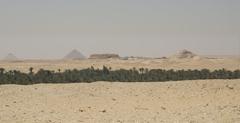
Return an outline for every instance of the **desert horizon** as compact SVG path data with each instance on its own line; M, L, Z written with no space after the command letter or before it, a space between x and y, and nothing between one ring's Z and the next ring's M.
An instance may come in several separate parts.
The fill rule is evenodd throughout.
M50 60L74 60L74 57L76 57L75 60L90 59L92 55L119 55L116 57L123 58L134 58L151 59L160 59L166 57L166 58L177 54L178 53L185 50L186 51L188 51L193 53L195 52L185 49L175 51L175 53L167 54L164 55L164 54L157 56L152 57L150 56L139 55L135 56L131 55L121 55L117 53L112 52L94 53L94 52L87 55L86 55L79 51L81 50L74 49L67 53L61 57L57 58L56 57L52 58L29 58L19 57L13 53L10 53L12 52L6 54L4 58L3 56L0 60L1 61L13 61L11 62L18 61L30 61L37 60L41 61ZM227 54L223 55L219 54L196 54L201 57L210 58L214 59L215 58L240 58L240 54ZM70 58L67 58L68 57Z
M79 52L74 52L72 55L71 53L61 59L53 59L49 60L45 59L35 59L23 60L15 58L16 59L10 59L0 60L0 66L8 70L19 70L24 72L28 72L30 67L33 67L35 72L36 71L42 68L43 69L47 69L56 71L59 69L63 70L70 69L83 69L88 68L92 66L96 68L101 68L104 66L110 67L113 69L129 69L134 68L164 69L173 69L177 70L184 69L208 69L212 70L219 69L235 70L240 68L239 61L240 63L240 57L219 57L199 56L199 55L187 50L182 50L170 56L158 58L134 57L133 56L129 57L123 57L114 54L112 58L111 54L105 58L106 54L101 54L95 58L88 58L84 56Z
M240 0L127 0L116 1L108 0L30 0L0 0L0 123L240 123L240 17Z

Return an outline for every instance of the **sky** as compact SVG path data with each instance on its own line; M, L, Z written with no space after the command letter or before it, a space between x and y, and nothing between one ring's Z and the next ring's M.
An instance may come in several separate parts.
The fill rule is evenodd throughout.
M240 55L240 0L20 0L0 0L0 58L4 58L8 53L12 53L21 58L39 58L54 59L61 58L75 48L87 56L96 53L116 53L122 56L140 56L159 57L171 55L180 50L187 49L202 55Z

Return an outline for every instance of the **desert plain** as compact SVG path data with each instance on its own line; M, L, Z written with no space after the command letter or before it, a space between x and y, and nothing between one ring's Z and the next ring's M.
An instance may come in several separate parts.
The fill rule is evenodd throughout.
M103 82L85 83L63 84L47 84L25 85L0 85L0 123L240 123L240 82L239 78L234 80L202 80L159 82L136 82L132 83L124 82ZM230 70L240 69L240 58L214 58L178 59L165 58L161 59L130 59L126 60L120 59L97 59L75 60L34 60L12 61L1 61L0 66L7 70L16 69L27 73L29 68L33 67L36 72L39 68L54 70L63 69L81 69L91 67L100 68L104 65L116 69L125 68L123 69L138 68L144 68L155 69L159 68L164 69L201 69L206 68L212 70L224 68Z
M218 58L205 58L198 57L194 58L181 58L183 59L175 58L158 58L160 59L152 58L135 58L126 60L120 59L94 59L72 60L64 60L66 59L60 60L24 60L8 61L2 60L4 61L0 61L0 67L4 68L7 70L19 70L23 72L29 72L29 67L33 67L35 72L42 68L43 69L58 71L59 68L63 71L67 69L83 69L88 68L92 66L95 68L100 68L100 69L104 66L110 67L114 70L115 69L125 69L138 68L159 69L172 69L176 70L185 69L202 69L206 68L212 70L221 69L223 68L229 70L233 70L240 69L240 57L234 57L226 58L222 57Z

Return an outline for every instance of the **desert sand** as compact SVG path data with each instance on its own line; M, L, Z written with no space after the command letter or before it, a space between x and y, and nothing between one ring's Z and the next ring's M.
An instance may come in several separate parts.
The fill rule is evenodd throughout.
M122 68L125 69L138 68L161 69L201 69L206 68L212 70L226 68L224 69L233 70L240 69L240 58L235 57L237 58L213 58L181 59L152 59L131 59L127 60L115 59L97 59L75 60L34 60L12 61L0 61L0 67L4 68L7 70L19 70L23 72L29 72L29 67L33 67L35 72L36 71L40 69L40 68L57 71L59 69L63 70L76 68L77 69L81 69L88 68L92 66L96 68L100 68L104 65L113 69L118 69Z
M69 84L41 84L24 86L18 85L0 85L0 122L3 123L239 123L240 119L240 80L199 80L197 81L159 82L149 83L150 82L136 83L124 83L118 82L116 83L104 82Z
M164 82L144 82L138 83L116 82L106 82L82 83L68 84L40 84L23 86L21 85L0 85L0 123L240 123L240 79L236 80L206 80L186 81ZM0 67L10 70L19 70L23 72L28 72L30 67L34 67L34 71L41 69L56 70L61 69L62 71L68 69L83 69L92 66L96 68L100 68L104 65L113 69L129 69L133 68L166 69L201 69L206 68L212 70L224 68L230 70L240 69L240 58L205 58L187 54L186 58L180 58L173 57L157 59L151 58L137 58L125 60L123 59L96 59L74 60L33 60L11 61L0 61Z

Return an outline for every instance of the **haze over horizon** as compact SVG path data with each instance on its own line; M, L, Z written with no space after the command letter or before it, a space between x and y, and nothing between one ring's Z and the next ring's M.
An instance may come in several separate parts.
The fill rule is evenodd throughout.
M9 53L13 53L20 58L61 58L75 48L87 56L94 53L117 53L122 56L143 56L156 57L167 56L173 54L178 50L187 49L198 54L207 55L240 55L240 0L181 0L150 0L146 1L142 0L123 0L119 1L103 0L84 0L80 1L74 0L23 0L19 1L15 0L0 0L0 59L4 57Z

